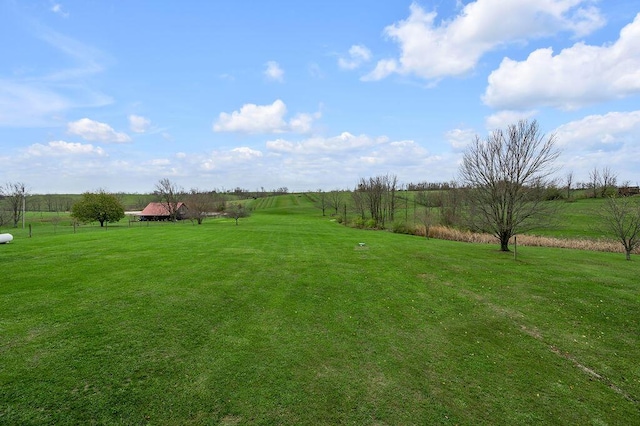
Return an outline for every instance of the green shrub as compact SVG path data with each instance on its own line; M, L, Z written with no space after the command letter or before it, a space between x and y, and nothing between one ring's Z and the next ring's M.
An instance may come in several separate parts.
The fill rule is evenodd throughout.
M368 229L376 229L377 227L377 222L373 219L369 219L364 222L364 227Z
M550 187L545 190L544 197L546 201L547 201L557 200L565 198L563 193L559 188L555 187Z
M416 227L405 222L397 221L392 224L392 229L391 227L392 232L402 234L416 235Z

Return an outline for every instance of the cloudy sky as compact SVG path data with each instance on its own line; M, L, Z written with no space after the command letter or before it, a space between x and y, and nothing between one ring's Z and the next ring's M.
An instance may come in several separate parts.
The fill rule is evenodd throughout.
M258 0L172 1L0 0L0 182L25 182L32 193L75 193L102 188L113 191L150 192L161 178L168 178L186 189L272 189L286 186L291 191L353 188L359 178L394 173L402 183L454 180L462 151L472 139L522 119L537 119L545 135L555 134L561 151L559 178L573 171L575 181L586 181L591 169L609 167L621 181L640 182L640 4L637 0L415 0L372 1L368 0Z

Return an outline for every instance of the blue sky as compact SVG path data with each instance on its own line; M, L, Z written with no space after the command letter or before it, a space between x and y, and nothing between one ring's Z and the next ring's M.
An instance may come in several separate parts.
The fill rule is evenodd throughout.
M402 183L455 180L461 155L469 141L522 119L537 119L544 134L555 134L560 154L558 179L573 171L574 181L587 181L590 170L608 167L623 181L640 184L640 4L635 0L598 1L586 0L425 0L415 1L257 0L175 1L0 0L0 182L25 182L32 193L76 193L103 188L111 191L150 192L161 178L167 178L186 189L271 189L286 187L291 191L353 188L360 178L394 173Z

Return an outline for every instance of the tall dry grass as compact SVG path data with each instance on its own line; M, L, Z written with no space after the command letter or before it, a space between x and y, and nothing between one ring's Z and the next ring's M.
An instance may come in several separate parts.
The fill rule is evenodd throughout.
M587 239L566 239L547 237L528 235L517 235L517 244L520 246L533 246L563 248L607 252L624 253L624 249L621 243L613 240L607 240L601 239L597 240ZM429 238L473 243L492 244L497 244L497 239L492 235L459 230L443 226L434 226L429 228ZM416 234L425 237L425 227L416 227ZM631 253L640 254L640 246ZM514 244L513 237L509 243Z

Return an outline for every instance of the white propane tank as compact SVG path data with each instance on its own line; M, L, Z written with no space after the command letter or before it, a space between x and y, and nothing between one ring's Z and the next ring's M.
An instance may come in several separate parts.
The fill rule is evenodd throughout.
M4 233L5 234L0 234L0 244L2 244L10 242L13 240L13 236L12 234Z

